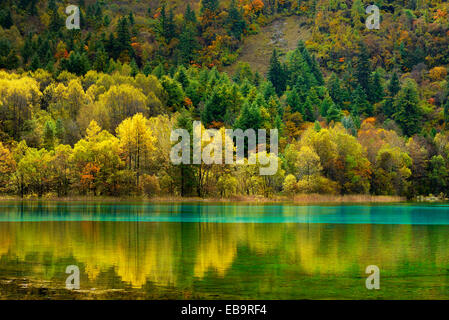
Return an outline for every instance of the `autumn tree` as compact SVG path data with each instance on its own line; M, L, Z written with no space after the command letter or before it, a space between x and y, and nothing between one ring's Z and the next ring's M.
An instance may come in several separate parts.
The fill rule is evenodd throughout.
M119 143L120 148L129 169L135 171L136 175L136 186L139 186L139 178L144 168L148 167L149 163L154 157L153 153L155 150L154 144L155 140L151 130L148 125L148 120L140 112L131 118L126 119L117 127L116 131L120 142Z

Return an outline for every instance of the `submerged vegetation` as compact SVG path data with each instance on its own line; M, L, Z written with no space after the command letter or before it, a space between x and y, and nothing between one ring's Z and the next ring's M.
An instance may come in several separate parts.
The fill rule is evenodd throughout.
M78 1L81 12L81 30L67 30L64 25L66 1L7 0L0 4L0 69L0 130L0 193L23 196L96 196L207 197L222 198L283 195L294 198L296 194L367 195L401 196L411 198L421 195L449 193L449 83L447 77L449 31L448 4L437 1L377 1L382 17L380 30L365 29L365 5L362 0L348 1L293 1L245 0L220 2L216 0L192 1L185 6L177 1L152 2L144 11L139 1L124 1L121 7L110 1ZM259 176L258 165L173 165L170 160L170 132L178 127L192 131L192 120L201 120L205 128L279 129L279 170L274 176ZM298 41L297 48L287 53L275 45L265 75L238 61L239 49L246 38L282 15L300 15L304 24L311 29L310 38ZM233 75L223 72L224 66L238 64Z

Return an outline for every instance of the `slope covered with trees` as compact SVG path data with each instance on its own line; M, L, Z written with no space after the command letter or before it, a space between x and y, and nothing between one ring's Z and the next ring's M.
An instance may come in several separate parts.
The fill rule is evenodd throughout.
M449 85L447 77L449 37L449 4L438 1L377 1L381 14L380 30L365 27L367 3L360 1L333 1L207 0L182 4L175 1L156 2L122 1L120 6L112 1L80 1L81 30L65 29L66 1L8 0L0 4L0 86L0 192L24 196L54 194L60 196L83 194L120 196L145 194L150 195L213 196L293 194L300 193L400 195L412 198L418 195L449 193ZM257 165L173 165L170 160L170 131L176 128L192 129L192 120L201 120L205 128L279 129L279 170L274 176L260 176ZM309 41L298 41L297 49L287 52L274 46L266 75L238 61L239 49L247 37L281 15L300 15L312 32ZM238 63L235 74L224 73L222 67Z

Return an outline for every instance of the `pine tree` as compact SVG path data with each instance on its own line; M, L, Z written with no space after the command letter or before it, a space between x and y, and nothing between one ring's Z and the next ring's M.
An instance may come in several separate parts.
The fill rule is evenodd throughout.
M64 142L65 130L64 125L62 120L58 118L56 122L55 131L55 135L57 139L58 139L60 143L62 143Z
M278 54L275 48L273 51L272 57L270 59L270 64L268 72L268 80L270 80L274 87L278 96L282 95L286 88L286 74L285 69L281 64L278 58Z
M130 64L131 70L131 74L129 74L133 77L135 77L139 72L140 71L138 66L135 60L136 59L132 59L131 63Z
M312 101L311 103L310 97L307 97L303 106L304 113L303 115L303 119L306 121L311 122L315 121L314 113L313 108Z
M216 12L218 10L219 2L218 0L204 0L202 1L201 2L201 13L202 13L206 10L208 10L212 12Z
M11 14L11 10L8 8L4 8L6 9L0 10L0 25L2 28L9 29L14 23Z
M373 108L371 104L368 102L367 97L364 91L361 86L362 85L358 85L356 89L353 93L352 107L351 109L353 114L355 115L359 115L372 116L373 112Z
M394 105L394 99L391 97L387 97L384 101L382 107L382 111L384 115L388 118L391 118L395 112Z
M397 111L393 116L394 119L398 124L401 128L404 134L408 136L411 136L416 133L419 133L421 128L421 112L419 106L419 98L417 86L413 79L407 79L403 88L401 89L396 97L394 104L394 107Z
M48 3L48 10L52 11L53 12L57 11L57 7L56 2L55 0L49 0Z
M198 50L199 46L198 42L196 38L197 35L195 27L191 24L186 24L179 38L179 44L178 48L179 52L179 58L180 62L186 65L190 64L191 62L195 60L196 54L196 50Z
M242 11L238 9L235 0L232 0L230 5L228 17L227 22L229 30L229 34L233 36L235 38L240 41L241 40L241 36L243 33L246 27L246 23L243 17Z
M329 79L327 87L328 87L330 97L331 97L333 101L338 107L342 108L343 106L343 101L344 103L343 97L345 96L343 88L341 86L341 82L340 80L335 73L332 73L331 77Z
M130 26L133 26L135 22L134 16L131 10L128 16L128 19Z
M368 99L369 97L370 102L375 103L379 102L383 99L384 95L384 89L382 84L381 79L380 73L376 71L373 75L372 80L370 83L370 87L369 94Z
M39 56L36 54L35 53L32 59L31 58L31 62L30 66L31 70L35 71L36 70L39 68L41 68L41 63L39 59Z
M93 65L94 69L100 72L106 72L108 68L109 62L109 58L105 50L101 47L100 49L96 51L95 60Z
M127 51L128 55L130 54L131 50L131 37L129 29L128 20L126 17L122 17L119 21L118 23L117 30L117 38L115 42L114 48L116 52L115 51L115 56L117 57L125 51Z
M189 84L189 80L187 75L186 70L183 66L179 66L178 70L175 75L175 80L179 82L182 86L184 90L185 89L187 88Z
M188 23L191 23L196 24L197 22L196 16L194 11L191 8L189 3L188 2L184 16L184 20Z
M314 56L311 56L305 45L305 44L301 39L298 43L298 49L301 53L311 72L317 85L323 85L324 83L323 75L322 74L317 61L316 60Z
M335 104L332 100L330 96L328 96L324 98L320 106L320 115L324 117L326 117L328 113L328 110Z
M58 12L53 10L50 16L50 22L49 26L50 30L54 32L58 32L60 30L64 23L62 18L60 17Z
M213 122L224 122L225 118L224 119L228 106L225 94L225 87L215 87L209 99L206 101L203 113L201 115L201 120L205 126Z
M360 49L360 55L359 53L356 69L356 77L359 85L360 85L367 95L369 94L369 89L371 68L369 58L369 56L365 45L362 42Z
M160 64L154 68L152 72L153 75L160 79L165 75L165 71L164 67L162 63L158 63Z
M341 110L334 104L332 104L328 110L326 116L327 123L329 123L332 121L336 122L341 120Z
M46 150L53 150L55 143L55 136L56 138L55 130L55 126L53 122L54 121L47 121L45 124L44 131L44 135L43 144Z
M400 90L401 89L399 80L398 76L396 72L394 72L390 81L388 88L391 97L394 97Z
M144 66L142 71L144 71L142 72L146 75L144 76L148 76L150 73L151 75L152 69L151 65L149 61L147 61Z
M291 111L294 112L299 112L302 114L304 114L303 104L301 102L299 95L298 96L297 90L293 89L286 91L286 100L287 104L291 107Z
M260 128L262 124L262 120L260 108L255 102L251 103L247 101L244 104L241 110L239 117L238 117L234 127L239 128L243 130L252 129L256 130Z
M167 15L166 11L166 7L164 4L161 9L160 15L159 18L159 29L160 35L164 38L167 43L171 41L171 39L175 36L175 32L174 17L173 9L170 9L168 15Z

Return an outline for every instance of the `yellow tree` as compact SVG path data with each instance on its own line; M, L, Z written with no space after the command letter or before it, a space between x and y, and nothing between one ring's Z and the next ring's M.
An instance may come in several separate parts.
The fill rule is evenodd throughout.
M98 105L100 105L100 109L104 108L107 112L106 114L110 119L102 119L104 122L104 127L108 129L115 129L119 123L123 121L125 118L133 116L134 114L141 113L148 114L147 98L141 90L127 84L117 86L113 86L104 94L99 97Z
M120 173L123 163L120 158L119 140L106 130L102 130L95 121L92 121L86 131L86 137L75 144L73 152L73 163L79 175L79 179L77 183L81 191L91 190L96 195L98 191L110 194L116 194L118 189L124 188L120 184L124 173Z
M14 172L16 165L16 163L9 149L7 148L0 142L0 190L5 191L6 188L10 180L10 175Z
M156 139L153 135L152 131L148 125L148 120L140 112L131 118L126 119L117 127L116 131L119 138L119 144L122 155L125 157L128 168L135 171L136 175L136 185L139 186L139 177L143 168L149 165L150 161L154 158L153 152L155 151L155 145Z
M59 145L55 147L54 153L54 157L52 159L52 167L54 175L54 184L56 191L59 196L67 195L69 191L71 174L72 174L72 166L73 150L70 145Z

